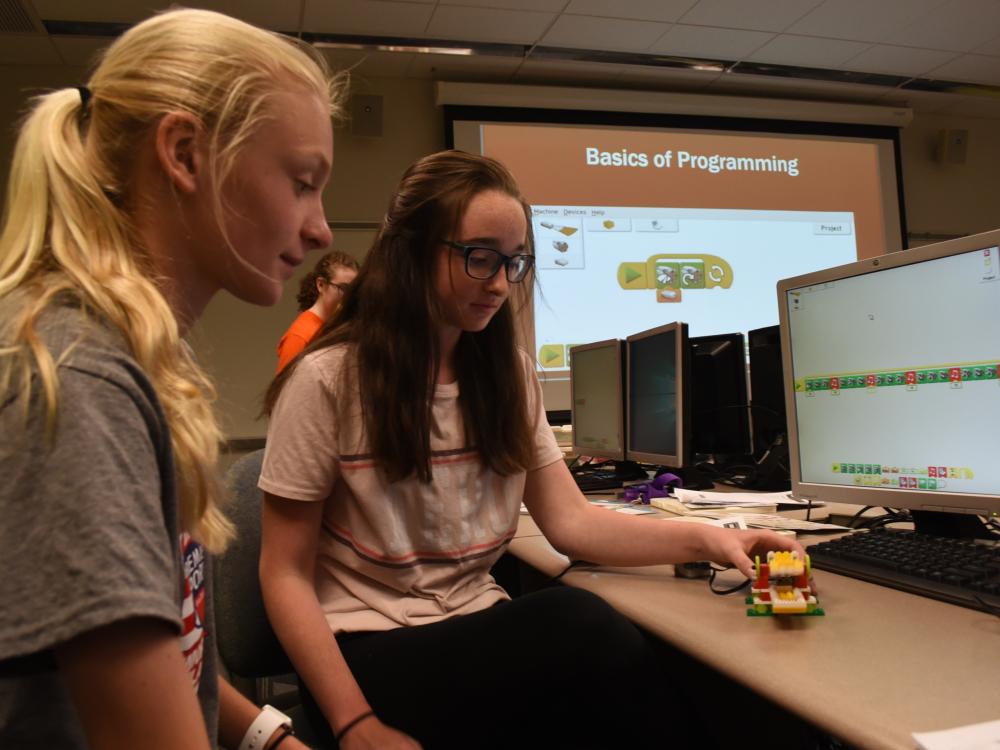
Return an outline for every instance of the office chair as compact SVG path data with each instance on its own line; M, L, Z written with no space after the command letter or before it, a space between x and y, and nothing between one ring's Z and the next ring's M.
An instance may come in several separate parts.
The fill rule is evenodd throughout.
M269 702L292 717L297 735L303 742L319 750L325 747L317 743L294 690L276 695L272 678L293 673L293 668L269 623L263 603L258 574L261 535L260 525L262 493L257 486L265 450L260 449L237 460L226 473L226 486L232 494L232 501L227 508L227 514L237 528L237 536L224 553L213 560L213 596L218 652L225 667L235 677L255 680L252 698L259 706Z

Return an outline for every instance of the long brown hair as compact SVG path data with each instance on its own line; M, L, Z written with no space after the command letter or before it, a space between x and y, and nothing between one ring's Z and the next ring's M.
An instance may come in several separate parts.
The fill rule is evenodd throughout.
M493 159L457 151L444 151L418 160L404 174L372 246L337 315L315 337L305 352L348 342L356 359L363 417L371 453L391 482L415 475L422 481L431 482L431 403L438 372L440 312L433 286L435 262L442 238L451 237L472 198L485 191L500 191L520 201L528 224L525 252L534 252L530 209L508 169ZM511 294L482 332L462 332L454 355L467 445L476 447L484 464L503 476L525 470L531 462L534 429L528 414L522 360L517 347L514 307L522 307L531 297L533 278L531 274L523 283L512 285ZM265 397L265 412L270 413L285 382L294 370L294 364L277 375Z

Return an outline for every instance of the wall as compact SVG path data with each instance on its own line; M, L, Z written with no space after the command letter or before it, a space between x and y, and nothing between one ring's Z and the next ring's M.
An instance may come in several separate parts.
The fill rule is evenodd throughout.
M996 204L996 175L1000 174L1000 129L996 120L922 114L902 132L901 143L906 211L910 232L953 235L984 231L1000 226L1000 211ZM443 117L433 102L433 84L425 79L355 79L355 91L384 96L383 136L379 138L352 137L348 127L339 128L335 137L335 162L332 180L324 198L330 221L377 223L404 168L421 156L444 147ZM256 419L262 395L274 371L276 342L297 313L294 298L299 279L312 263L308 260L300 275L289 282L281 303L270 309L255 308L221 294L211 303L192 336L192 343L219 386L219 409L229 438L263 437L266 424ZM0 67L0 160L6 167L11 153L15 125L31 89L74 84L83 79L83 71L71 67ZM934 144L941 129L964 129L969 131L968 157L964 165L944 164L934 161ZM361 258L374 232L369 229L335 231L334 246Z

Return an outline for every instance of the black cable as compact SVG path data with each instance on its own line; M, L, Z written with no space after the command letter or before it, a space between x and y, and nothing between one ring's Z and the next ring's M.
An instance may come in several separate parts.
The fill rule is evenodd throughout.
M750 578L748 578L738 585L729 589L716 589L713 585L717 573L732 569L732 566L718 568L713 565L710 569L710 573L708 583L711 593L718 595L727 595L738 592L752 583Z

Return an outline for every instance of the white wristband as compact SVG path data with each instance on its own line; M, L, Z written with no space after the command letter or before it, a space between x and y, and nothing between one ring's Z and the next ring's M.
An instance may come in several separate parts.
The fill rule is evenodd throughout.
M292 723L291 718L269 705L265 705L262 710L249 727L240 744L238 750L261 750L277 729L284 727L291 729Z

